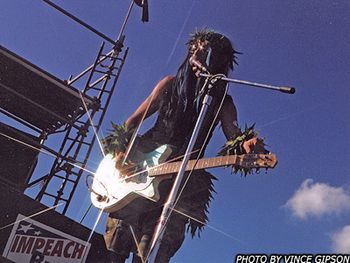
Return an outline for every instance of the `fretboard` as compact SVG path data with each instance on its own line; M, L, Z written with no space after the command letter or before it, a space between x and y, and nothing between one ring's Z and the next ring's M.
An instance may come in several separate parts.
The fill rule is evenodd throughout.
M229 156L224 156L216 157L201 159L196 163L196 160L190 160L187 165L185 171L193 170L209 168L212 168L231 165L237 164L237 160L240 158L236 155L227 155ZM178 172L181 164L181 162L173 162L169 163L165 163L148 169L149 176L153 176L164 175Z

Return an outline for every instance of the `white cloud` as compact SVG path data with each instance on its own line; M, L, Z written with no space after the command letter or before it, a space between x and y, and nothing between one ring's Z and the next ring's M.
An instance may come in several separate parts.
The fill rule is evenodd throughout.
M335 253L349 253L350 251L350 225L346 225L348 226L343 227L343 229L336 233L332 235L333 246Z
M300 187L294 194L287 202L285 206L290 209L295 216L299 218L304 219L310 216L319 216L333 213L338 214L341 212L350 208L350 195L341 187L334 187L329 185L325 183L314 183L312 179L306 179L301 185Z

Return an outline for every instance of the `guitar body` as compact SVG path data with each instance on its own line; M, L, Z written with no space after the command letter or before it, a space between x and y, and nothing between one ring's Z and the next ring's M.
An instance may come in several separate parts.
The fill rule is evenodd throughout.
M91 201L94 206L104 211L112 213L121 210L121 209L134 210L138 207L142 206L145 201L144 198L153 201L158 201L160 197L159 195L158 186L161 181L169 178L169 176L164 176L152 177L148 176L147 170L164 162L168 158L171 153L171 147L167 145L163 145L152 152L146 154L139 152L134 154L133 158L139 160L144 160L142 163L131 177L123 177L115 167L115 160L111 154L106 155L100 164L95 174L91 188ZM130 204L134 209L128 207Z
M115 167L115 160L111 154L106 155L100 164L94 177L91 189L91 201L94 206L104 211L112 213L117 212L118 218L125 219L126 217L144 212L144 209L150 201L155 202L159 201L160 197L158 189L159 184L164 180L170 178L173 173L178 173L181 161L165 163L173 149L168 145L163 145L153 151L148 153L136 152L132 153L132 160L143 160L129 177L120 175L119 171ZM256 169L263 168L275 168L277 161L275 154L244 154L242 155L231 155L194 160L190 160L185 168L186 171L226 166L230 166Z

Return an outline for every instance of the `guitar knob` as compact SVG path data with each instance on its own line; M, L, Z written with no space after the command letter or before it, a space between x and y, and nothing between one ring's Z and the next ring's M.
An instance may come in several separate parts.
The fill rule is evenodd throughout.
M104 201L108 202L109 200L108 196L104 195L105 196L100 195L97 195L97 198L96 198L98 202L104 202Z

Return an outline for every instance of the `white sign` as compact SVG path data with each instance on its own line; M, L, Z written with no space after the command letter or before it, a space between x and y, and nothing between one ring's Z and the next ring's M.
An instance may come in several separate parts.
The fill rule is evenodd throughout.
M90 244L84 241L60 231L36 221L29 219L24 216L19 214L14 225L10 236L7 242L3 255L6 258L15 262L22 263L60 263L64 262L71 263L84 263L89 252Z

